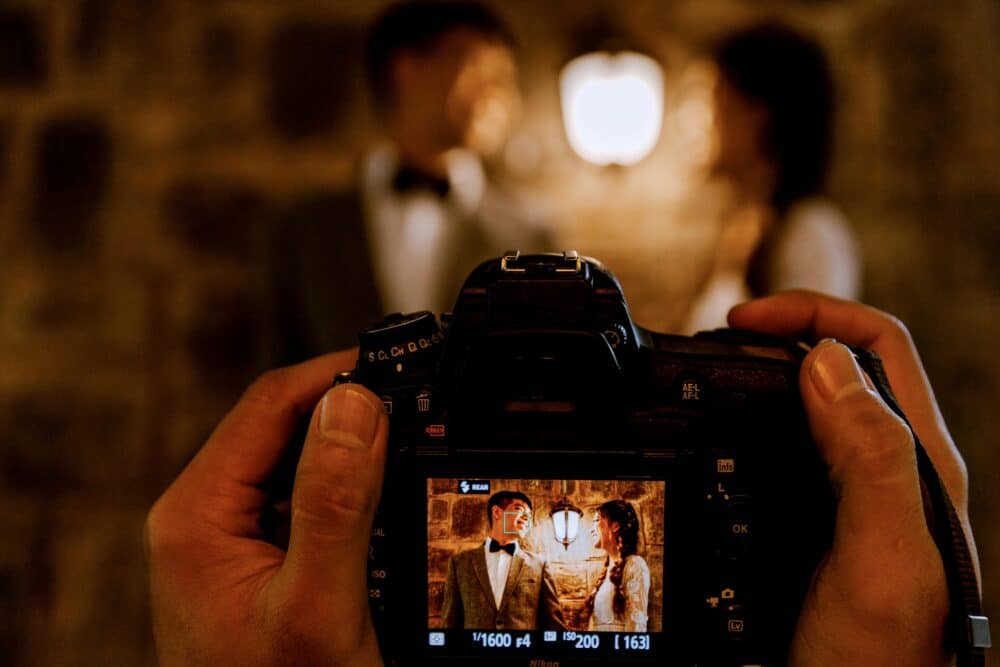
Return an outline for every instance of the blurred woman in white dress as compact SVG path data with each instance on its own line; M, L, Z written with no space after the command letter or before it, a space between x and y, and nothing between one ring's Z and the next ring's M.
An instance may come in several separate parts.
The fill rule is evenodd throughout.
M861 256L850 222L825 191L833 141L835 90L831 70L821 46L809 37L777 22L747 27L724 38L713 55L717 73L713 107L715 148L711 169L718 182L726 185L730 195L710 269L687 314L686 333L724 326L727 311L738 302L788 289L808 289L851 300L859 297L861 289Z
M588 631L647 632L648 604L651 578L649 568L644 558L637 553L639 536L639 520L631 503L619 499L606 502L597 509L591 529L593 545L606 553L604 566L593 589L587 599L586 604L589 614Z

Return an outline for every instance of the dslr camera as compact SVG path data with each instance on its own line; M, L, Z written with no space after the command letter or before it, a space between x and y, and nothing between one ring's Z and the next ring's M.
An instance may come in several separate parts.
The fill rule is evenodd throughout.
M452 314L394 314L361 333L357 369L337 379L362 383L382 398L391 423L385 484L370 540L369 595L373 617L387 665L519 665L537 667L595 664L746 665L782 664L812 575L831 544L835 506L825 467L811 440L798 390L799 366L809 347L784 339L723 328L689 337L650 332L633 323L619 283L601 263L573 252L525 256L514 252L479 265L466 280Z

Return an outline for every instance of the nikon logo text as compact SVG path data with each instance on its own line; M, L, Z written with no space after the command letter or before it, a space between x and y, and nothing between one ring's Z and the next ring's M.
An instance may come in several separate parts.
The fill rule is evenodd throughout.
M539 659L533 659L528 662L529 667L560 667L560 661L550 661Z

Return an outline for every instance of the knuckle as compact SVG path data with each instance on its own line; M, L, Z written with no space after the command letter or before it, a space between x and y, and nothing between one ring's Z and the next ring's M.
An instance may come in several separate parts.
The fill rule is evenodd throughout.
M914 442L910 429L903 421L873 396L867 393L858 395L856 400L859 404L852 412L851 418L852 426L848 435L849 441L846 448L849 453L849 462L852 467L876 477L881 473L898 470L900 465L915 463Z
M366 514L367 502L357 494L324 490L318 485L313 485L303 492L299 501L294 504L293 510L294 518L299 519L304 519L325 524L330 529L343 529L355 526L362 521Z
M332 447L321 456L312 457L308 466L301 466L295 482L296 486L293 497L293 511L321 520L331 526L353 526L363 521L372 509L373 499L371 484L370 463L352 451Z
M877 311L883 324L883 329L886 333L886 336L896 343L907 347L912 346L913 342L912 336L906 324L900 319L894 315L881 311Z
M242 400L248 402L256 404L273 404L279 402L283 396L287 393L289 385L289 371L285 368L278 368L266 372L258 377L246 390Z
M172 517L167 501L162 496L153 506L147 514L144 526L143 539L146 553L150 555L156 555L168 550L182 540L183 533L177 530L175 522Z

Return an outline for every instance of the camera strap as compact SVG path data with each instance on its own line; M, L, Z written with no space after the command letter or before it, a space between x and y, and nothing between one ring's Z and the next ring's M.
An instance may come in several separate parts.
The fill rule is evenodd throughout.
M890 386L880 358L877 353L859 348L852 348L861 366L870 376L886 404L909 425L915 442L919 474L926 491L925 502L929 501L931 532L942 558L949 593L950 605L945 638L948 647L955 650L957 657L957 667L983 667L985 663L985 649L991 646L988 618L983 615L978 581L967 538L954 506L941 479L925 449L900 408Z

